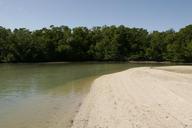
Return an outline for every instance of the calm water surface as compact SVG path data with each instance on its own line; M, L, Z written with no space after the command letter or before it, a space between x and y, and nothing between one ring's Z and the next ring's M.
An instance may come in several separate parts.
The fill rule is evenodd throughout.
M89 90L91 84L94 79L104 74L116 72L124 70L129 68L141 66L148 66L141 64L114 63L67 63L63 64L0 64L0 128L67 128L71 126L71 121L74 117L77 112L80 105L83 99L86 95Z

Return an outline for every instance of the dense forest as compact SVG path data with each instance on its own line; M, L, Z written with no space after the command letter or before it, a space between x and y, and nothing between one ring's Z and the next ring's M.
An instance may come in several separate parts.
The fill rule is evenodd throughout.
M183 62L192 62L192 25L189 25L181 29L177 32L171 29L163 32L154 31L149 33L147 30L140 28L130 28L122 25L120 26L112 26L94 27L89 29L85 27L77 27L72 29L66 26L54 27L56 26L51 26L48 28L43 28L39 30L31 31L27 29L23 28L12 30L0 27L0 62L37 62L60 61L128 61L132 60L147 61L160 61Z

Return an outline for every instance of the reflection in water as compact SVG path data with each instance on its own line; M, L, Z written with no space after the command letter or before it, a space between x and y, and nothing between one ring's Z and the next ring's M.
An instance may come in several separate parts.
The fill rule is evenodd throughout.
M103 74L115 72L134 67L144 65L139 65L123 63L70 63L64 64L0 64L0 124L0 128L50 128L54 127L55 128L59 127L66 128L70 126L70 121L74 116L78 109L80 103L89 90L92 81L97 77Z

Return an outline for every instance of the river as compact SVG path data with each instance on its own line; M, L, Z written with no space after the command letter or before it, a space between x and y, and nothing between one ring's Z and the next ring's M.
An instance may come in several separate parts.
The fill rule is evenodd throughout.
M72 120L77 112L84 98L88 92L90 88L90 86L94 79L104 74L106 74L120 71L134 67L143 66L148 66L150 65L139 64L117 63L91 63L88 62L84 63L50 63L28 64L0 64L0 128L67 128L71 126Z

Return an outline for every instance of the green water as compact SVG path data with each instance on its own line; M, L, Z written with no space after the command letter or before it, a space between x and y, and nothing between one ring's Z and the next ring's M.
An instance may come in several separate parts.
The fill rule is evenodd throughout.
M64 63L56 64L0 64L0 128L61 128L65 128L70 127L71 121L74 117L77 112L80 105L83 99L86 95L89 90L92 81L99 76L104 74L116 72L124 70L129 68L141 66L149 66L147 65L138 64L116 63Z

